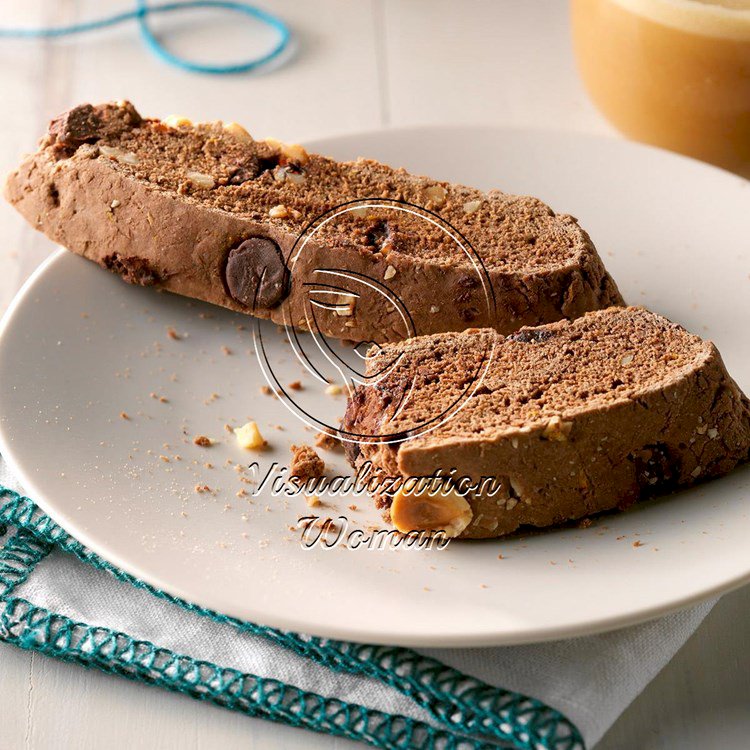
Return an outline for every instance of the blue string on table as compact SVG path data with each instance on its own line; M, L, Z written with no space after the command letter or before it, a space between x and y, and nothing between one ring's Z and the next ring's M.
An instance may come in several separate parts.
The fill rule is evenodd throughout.
M132 20L136 20L143 40L149 50L157 57L168 64L187 71L218 75L248 72L265 65L278 58L290 44L291 33L287 25L278 17L252 5L238 0L188 0L149 6L147 0L136 0L136 8L95 20L57 27L15 28L0 28L0 38L14 38L31 39L63 37L85 32L102 30ZM148 24L148 16L196 8L207 8L227 10L243 14L273 29L277 37L276 45L268 52L255 58L235 63L219 64L203 64L176 55L165 49L152 32Z

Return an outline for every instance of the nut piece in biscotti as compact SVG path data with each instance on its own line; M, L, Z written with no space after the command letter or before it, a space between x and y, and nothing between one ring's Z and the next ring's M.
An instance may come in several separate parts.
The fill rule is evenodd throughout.
M722 475L750 457L750 403L729 375L715 346L644 308L630 307L591 312L577 319L523 330L505 338L490 330L435 335L384 346L368 360L368 371L379 372L380 363L401 355L398 365L373 386L358 385L348 403L341 434L365 436L358 443L346 442L347 456L360 469L369 460L377 472L388 477L425 477L439 474L471 480L465 496L473 515L459 536L476 538L504 536L523 526L546 527L611 509L624 508L644 497ZM479 386L452 417L430 432L423 429L433 409L457 403L490 343L495 343L494 355ZM384 492L375 498L384 511L401 520L403 498ZM407 438L395 443L376 438L384 423L390 432ZM414 383L407 403L399 396L406 384Z
M557 214L537 198L482 191L411 174L371 160L339 162L272 139L255 141L238 123L194 124L182 116L161 120L142 118L128 102L79 106L54 119L37 152L27 157L8 179L5 195L30 223L58 243L134 283L153 286L259 317L305 327L312 303L312 287L332 280L321 276L321 269L345 271L351 279L367 280L356 291L356 304L315 308L315 321L322 335L354 341L395 342L408 336L489 326L505 334L524 327L578 316L590 310L622 304L622 299L589 238L573 217ZM476 266L444 231L449 226L468 241L487 272L479 277ZM364 203L319 224L292 255L292 248L311 222L353 201ZM399 201L423 207L424 211L398 211ZM394 314L400 300L409 316ZM443 223L424 220L438 214Z
M290 477L303 483L310 479L315 479L323 476L325 469L325 463L313 448L305 444L299 446L293 445L290 448L292 455L290 466Z
M228 256L225 273L226 284L233 299L249 309L269 309L277 305L287 294L289 273L280 250L276 243L265 237L251 237L231 250Z
M469 526L473 515L471 507L465 498L454 489L448 486L432 491L428 481L421 484L414 481L412 488L405 485L410 481L407 479L394 495L390 505L390 519L395 528L402 533L414 531L441 531L448 537L457 537Z

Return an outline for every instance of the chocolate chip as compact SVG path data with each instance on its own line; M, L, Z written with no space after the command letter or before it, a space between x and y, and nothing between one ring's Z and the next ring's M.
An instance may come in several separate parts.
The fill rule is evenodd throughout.
M666 445L662 443L650 444L629 454L628 459L634 464L637 483L642 495L647 495L657 490L663 491L671 486L676 480L679 474L679 468L676 460Z
M552 338L554 334L548 330L540 329L542 330L522 330L516 333L507 336L506 340L523 343L540 343L548 340Z
M458 308L457 312L461 320L468 323L469 322L476 320L479 315L479 311L475 308L471 307L465 308Z
M144 286L153 286L161 281L159 273L148 260L137 256L122 256L116 253L103 257L102 265L107 269L121 276L122 279L128 283Z
M480 283L479 279L475 276L468 275L462 274L458 280L458 285L465 288L473 288L478 287Z
M227 180L227 184L232 185L240 185L257 177L258 172L249 169L245 167L240 167L234 170Z
M269 238L261 237L251 237L230 251L225 270L226 285L232 298L243 305L255 309L269 309L279 304L289 292L289 273L278 245Z
M260 174L261 170L260 164L257 157L253 156L238 164L231 172L227 180L227 184L232 185L240 185L248 181L255 179Z
M280 161L280 156L275 154L267 157L258 157L259 173L262 173L272 171L279 165Z
M365 231L365 240L366 244L382 252L383 249L391 245L393 241L393 230L388 221L382 220L378 220L369 224Z
M59 190L54 182L50 182L47 186L47 190L48 202L52 208L56 208L60 206L60 201Z
M52 120L49 127L49 132L60 145L76 147L83 143L98 140L103 123L93 106L89 104L84 104L71 109Z
M278 162L284 169L287 174L298 175L304 175L304 170L297 162L289 161L283 158Z

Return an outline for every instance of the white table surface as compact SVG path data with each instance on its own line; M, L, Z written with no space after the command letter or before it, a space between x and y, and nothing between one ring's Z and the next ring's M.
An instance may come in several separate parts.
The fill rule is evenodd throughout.
M265 6L290 22L298 42L295 57L283 68L265 75L216 78L191 75L164 66L144 52L133 25L68 42L0 42L0 172L12 169L22 151L30 151L49 117L79 102L129 98L146 115L184 114L195 120L221 119L242 121L253 134L295 141L349 131L418 124L475 123L564 128L595 133L614 133L589 103L577 77L569 44L566 3L562 0L310 0L267 0ZM0 748L67 748L289 748L360 747L350 743L249 718L186 698L0 645ZM748 748L750 731L750 587L724 596L692 639L623 715L599 745L599 750ZM246 57L255 37L231 17L215 21L197 10L163 24L173 32L173 49L215 61L219 55ZM53 246L30 228L4 203L0 207L0 308L5 308L20 285ZM59 24L93 17L132 5L125 0L28 0L3 4L4 25Z

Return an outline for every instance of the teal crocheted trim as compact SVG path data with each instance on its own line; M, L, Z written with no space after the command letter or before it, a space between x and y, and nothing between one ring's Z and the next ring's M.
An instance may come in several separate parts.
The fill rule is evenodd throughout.
M47 555L51 549L51 545L47 542L38 539L28 531L21 529L7 541L0 552L0 600L2 600L27 579L39 561ZM8 529L0 527L0 535L4 535Z
M488 685L409 649L358 644L299 635L232 618L174 597L111 565L71 537L29 499L0 486L0 523L19 529L0 551L0 602L6 606L0 617L0 638L19 646L173 690L249 714L365 742L379 748L512 748L520 750L579 750L585 747L579 731L566 717L536 699ZM119 579L192 612L267 639L332 670L367 676L398 690L428 712L442 730L403 716L385 714L357 705L299 690L293 686L200 661L111 630L75 622L11 595L54 546Z

